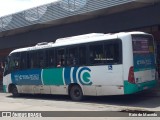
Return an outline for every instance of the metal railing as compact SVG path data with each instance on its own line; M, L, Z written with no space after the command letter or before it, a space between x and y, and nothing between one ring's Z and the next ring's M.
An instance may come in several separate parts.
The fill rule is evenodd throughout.
M11 15L5 16L0 18L0 32L14 29L32 25L37 24L44 23L48 23L46 22L57 20L71 16L82 14L94 11L99 10L106 8L123 4L135 1L136 0L59 0L59 1L45 5L30 9L17 13Z

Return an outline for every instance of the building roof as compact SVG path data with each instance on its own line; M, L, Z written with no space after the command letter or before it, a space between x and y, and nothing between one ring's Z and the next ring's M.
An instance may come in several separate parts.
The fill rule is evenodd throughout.
M60 0L59 1L45 5L30 9L10 15L4 16L0 18L0 37L12 35L24 32L42 28L60 25L85 20L98 17L98 16L102 16L119 12L140 7L142 7L153 4L160 1L156 0L107 0Z

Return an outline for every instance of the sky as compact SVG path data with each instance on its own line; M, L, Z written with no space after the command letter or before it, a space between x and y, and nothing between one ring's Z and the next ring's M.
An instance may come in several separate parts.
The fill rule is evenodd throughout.
M58 0L0 0L0 17L11 14L25 10L31 8L45 4L57 1L60 1Z

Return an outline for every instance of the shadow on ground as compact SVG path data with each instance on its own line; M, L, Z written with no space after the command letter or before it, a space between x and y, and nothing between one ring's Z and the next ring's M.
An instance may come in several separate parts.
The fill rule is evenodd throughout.
M156 94L152 92L154 91L149 90L148 91L144 91L136 94L127 95L109 96L103 96L93 97L88 96L82 101L79 102L84 103L91 103L98 104L111 105L131 107L151 108L153 108L160 107L160 96L156 96ZM24 98L27 99L41 100L58 101L65 101L72 102L72 101L69 96L59 95L40 95L42 94L36 95L26 94L22 94L18 99ZM11 94L10 96L7 96L11 98L12 98Z

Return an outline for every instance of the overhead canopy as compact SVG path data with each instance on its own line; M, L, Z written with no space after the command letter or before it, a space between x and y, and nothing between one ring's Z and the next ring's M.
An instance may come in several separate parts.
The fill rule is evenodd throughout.
M160 1L158 0L120 0L122 1L116 0L60 0L60 1L45 5L30 9L21 12L6 16L0 18L0 37L12 35L37 29L54 26L80 21L107 15L128 10L155 4Z

